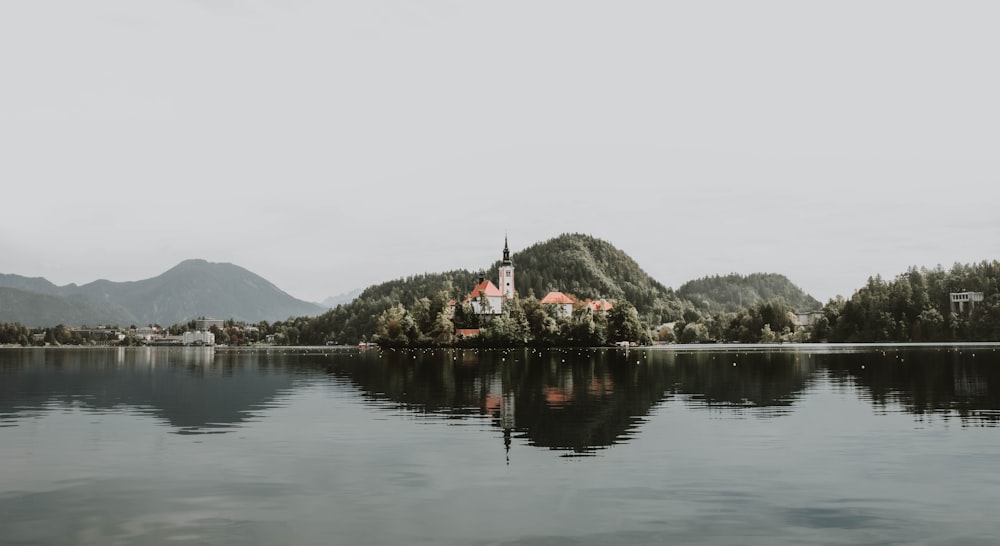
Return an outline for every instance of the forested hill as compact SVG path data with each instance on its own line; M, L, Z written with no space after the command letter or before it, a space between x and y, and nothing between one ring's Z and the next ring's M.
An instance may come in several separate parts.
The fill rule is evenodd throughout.
M792 308L799 311L817 310L822 306L820 302L802 290L783 275L772 273L758 273L743 275L733 273L725 276L716 275L686 282L677 291L678 295L690 301L699 308L712 312L726 311L735 312L764 301L782 301Z
M583 298L625 299L634 305L642 318L650 324L659 324L680 318L684 303L675 293L647 275L632 258L606 241L582 234L566 234L531 246L511 255L515 268L515 287L519 296L542 298L551 290L557 290ZM425 274L391 281L367 288L352 302L338 307L308 322L302 335L311 343L323 343L330 339L343 343L355 343L374 334L377 318L384 311L399 302L408 307L418 299L440 297L442 292L460 302L476 284L478 273L465 270L455 270L443 273ZM500 259L486 270L486 278L496 283ZM497 257L501 255L502 246L497 246Z
M634 305L639 313L655 325L681 316L682 302L674 292L652 278L627 254L606 241L582 234L565 234L528 247L511 257L515 267L515 286L520 297L542 297L554 290L572 294L579 298L625 299ZM487 271L487 278L497 279L499 260Z
M398 279L371 286L364 290L350 303L340 305L315 318L309 320L304 324L301 338L305 344L323 344L329 341L352 344L371 338L375 332L377 319L386 310L398 303L404 303L408 305L421 298L431 298L442 293L457 299L464 297L463 290L470 291L475 285L475 277L472 272L465 270L455 270L443 273L425 274Z

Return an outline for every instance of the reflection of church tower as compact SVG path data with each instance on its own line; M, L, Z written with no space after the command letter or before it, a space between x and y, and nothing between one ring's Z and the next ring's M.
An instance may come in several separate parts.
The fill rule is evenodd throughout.
M514 266L510 258L510 254L508 246L507 238L505 235L505 243L503 251L503 259L499 268L499 281L498 286L502 294L502 302L509 298L513 298L515 294L514 279Z
M500 425L503 430L504 443L505 447L507 463L509 464L509 454L511 443L511 434L515 426L515 415L514 392L503 392L500 410Z

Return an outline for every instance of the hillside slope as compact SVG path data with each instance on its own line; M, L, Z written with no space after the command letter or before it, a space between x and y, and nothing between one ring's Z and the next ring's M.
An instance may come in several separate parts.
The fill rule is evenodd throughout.
M756 273L748 275L741 275L733 273L725 276L716 275L686 282L677 290L677 294L690 301L697 307L711 312L728 311L737 311L764 301L783 301L798 311L817 310L822 306L820 302L802 290L783 275L772 273Z
M565 234L528 247L512 256L515 267L515 285L520 297L532 295L540 298L552 290L570 293L580 298L593 298L624 299L632 303L640 314L646 316L650 322L662 322L679 317L682 306L680 298L671 290L648 275L628 254L606 241L585 234ZM497 279L499 260L487 271L487 278Z
M30 292L14 288L0 287L0 322L19 323L27 327L49 327L61 324L75 326L88 325L92 326L105 325L129 326L136 323L136 319L126 309L113 305L104 305L93 302L82 296L59 296Z

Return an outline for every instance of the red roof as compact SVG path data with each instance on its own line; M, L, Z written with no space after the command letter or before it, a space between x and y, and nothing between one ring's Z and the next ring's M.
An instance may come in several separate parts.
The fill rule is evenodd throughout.
M613 303L609 301L605 300L595 300L597 301L588 302L588 307L593 311L610 311L613 307Z
M488 297L503 297L500 291L490 280L484 280L476 286L468 296L469 299L475 298L481 295Z
M561 292L552 291L547 294L539 303L546 304L572 304L576 302L573 299Z

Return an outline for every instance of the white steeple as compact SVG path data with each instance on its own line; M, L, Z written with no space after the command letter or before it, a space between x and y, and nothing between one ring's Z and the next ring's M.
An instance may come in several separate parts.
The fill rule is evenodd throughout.
M513 298L516 293L514 282L514 266L510 258L510 254L506 234L503 252L503 259L499 268L499 281L498 286L505 301L508 298Z

